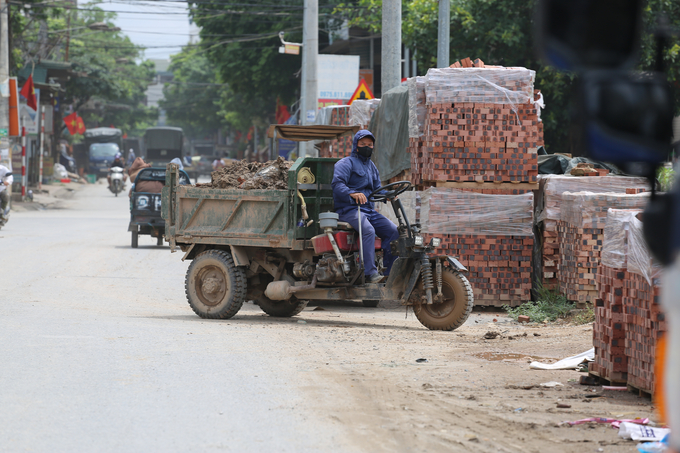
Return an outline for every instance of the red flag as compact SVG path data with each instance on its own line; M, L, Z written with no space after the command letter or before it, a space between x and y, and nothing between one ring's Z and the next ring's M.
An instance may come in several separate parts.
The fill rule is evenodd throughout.
M275 117L277 125L278 124L284 124L290 117L291 116L288 110L286 105L281 104L279 98L277 98L277 104Z
M27 106L37 111L37 102L35 94L35 90L32 75L30 75L19 93L27 100Z
M85 123L84 125L84 120L76 114L76 133L83 135L86 130Z
M69 131L70 135L74 135L77 133L78 129L78 118L79 118L76 112L74 112L69 115L63 119L65 124Z

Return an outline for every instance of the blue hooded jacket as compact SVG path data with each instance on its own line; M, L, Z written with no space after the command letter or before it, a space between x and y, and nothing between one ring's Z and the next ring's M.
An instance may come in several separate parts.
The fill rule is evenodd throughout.
M335 211L341 215L352 209L356 210L357 204L350 196L351 193L361 192L367 197L375 190L381 188L381 183L378 169L370 159L358 154L357 147L358 141L365 137L371 137L375 143L375 138L371 132L367 130L359 130L354 136L351 155L340 160L334 165L334 174L332 182L334 205ZM374 203L369 201L361 206L362 211L374 210Z

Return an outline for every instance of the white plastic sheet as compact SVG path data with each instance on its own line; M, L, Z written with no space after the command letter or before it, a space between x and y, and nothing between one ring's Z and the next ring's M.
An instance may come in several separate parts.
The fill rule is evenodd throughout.
M528 366L532 369L545 370L556 370L577 369L582 363L594 361L595 350L592 347L591 349L580 354L566 358L552 364L546 364L538 362L533 362Z

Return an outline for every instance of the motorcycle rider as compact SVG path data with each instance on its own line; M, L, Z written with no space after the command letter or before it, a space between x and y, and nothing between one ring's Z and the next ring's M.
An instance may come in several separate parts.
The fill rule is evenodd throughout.
M13 182L13 177L10 169L6 166L2 164L2 157L0 154L0 220L6 221L9 213L9 192L7 189Z
M114 167L118 167L122 169L125 169L125 163L120 152L118 152L114 157L114 161L111 163L107 177L109 188L111 187L111 179L110 175L111 173L111 169ZM123 170L123 182L124 184L127 180L127 176Z
M381 187L379 171L375 165L370 159L374 149L375 138L369 130L359 130L354 137L351 155L342 159L335 164L332 184L334 205L340 221L349 223L355 230L359 231L357 203L361 204L362 237L364 262L366 281L370 283L376 283L381 281L383 277L379 273L375 264L375 239L376 235L382 239L383 259L387 276L395 259L390 249L390 242L398 238L399 234L396 225L388 219L374 210L374 204L367 200L368 195Z

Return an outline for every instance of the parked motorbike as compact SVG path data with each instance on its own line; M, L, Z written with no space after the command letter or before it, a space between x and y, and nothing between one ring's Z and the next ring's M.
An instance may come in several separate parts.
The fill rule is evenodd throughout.
M110 181L109 190L116 195L124 190L124 177L123 168L115 166L111 168L109 172Z

